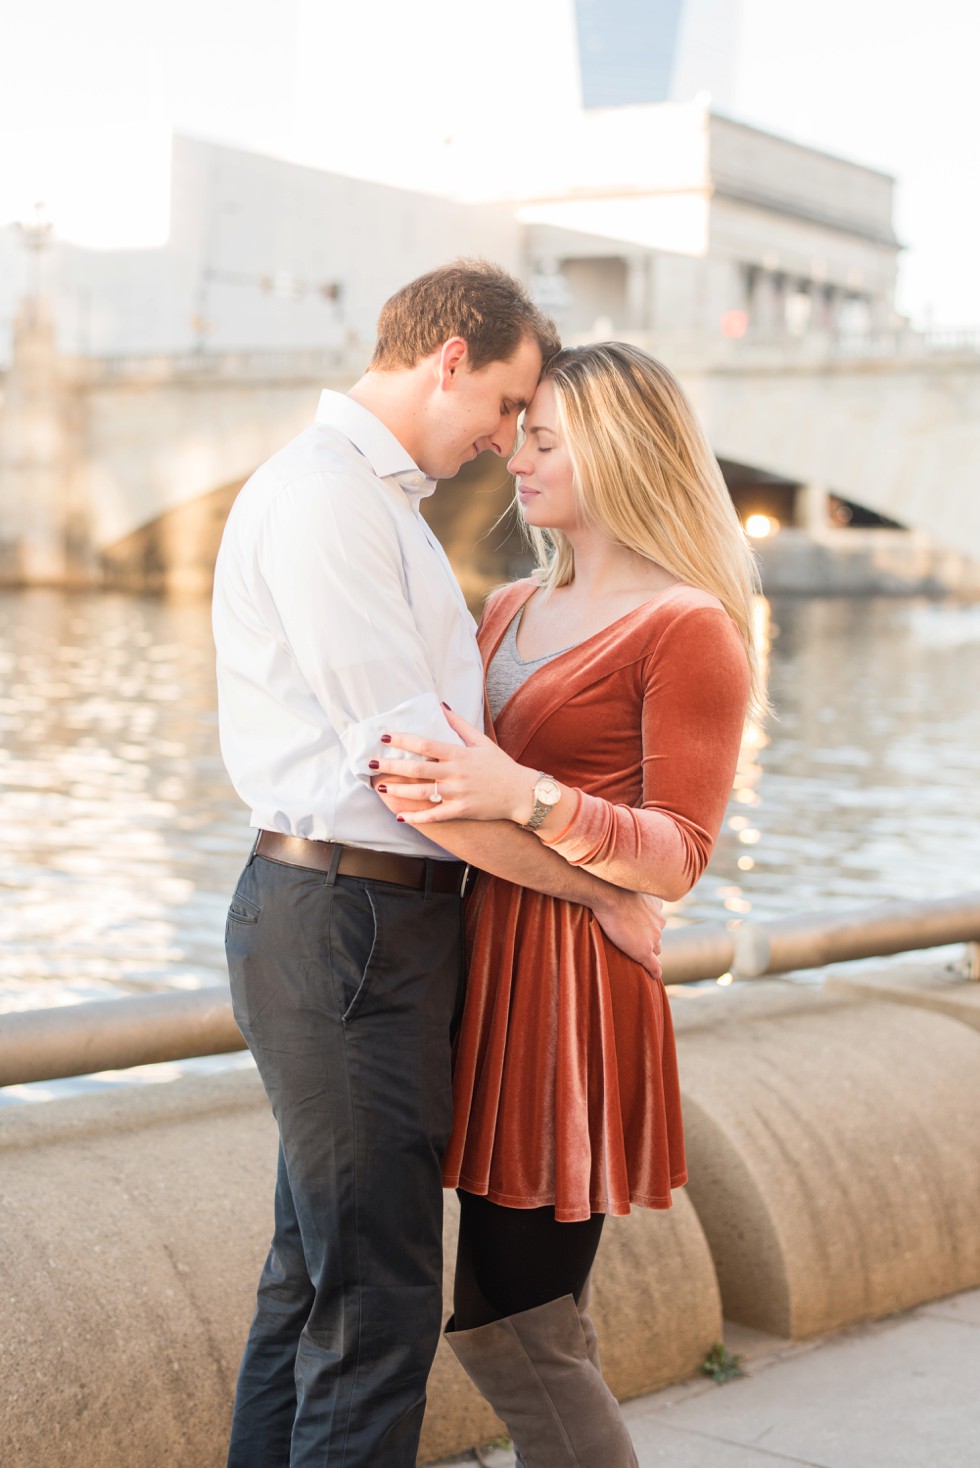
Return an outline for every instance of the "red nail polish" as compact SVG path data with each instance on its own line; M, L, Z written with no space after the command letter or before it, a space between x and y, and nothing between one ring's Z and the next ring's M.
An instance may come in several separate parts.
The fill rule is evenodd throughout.
M390 734L382 734L380 737L380 742L387 744L391 742L391 738Z
M399 815L397 817L396 815L396 820L400 823L404 823L404 817L400 815Z
M387 793L387 785L379 784L376 788L378 792L383 793Z
M379 761L373 759L369 761L369 769L376 770L380 770L380 765Z
M453 711L451 707L446 703L442 700L442 706L449 711Z

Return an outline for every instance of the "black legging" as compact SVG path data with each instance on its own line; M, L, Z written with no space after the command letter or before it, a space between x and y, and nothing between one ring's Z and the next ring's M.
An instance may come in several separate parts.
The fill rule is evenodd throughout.
M503 1207L471 1193L460 1191L460 1225L454 1293L454 1325L457 1330L467 1330L527 1310L570 1293L578 1300L590 1272L599 1243L604 1215L595 1213L587 1220L572 1223L556 1222L552 1206L523 1209Z

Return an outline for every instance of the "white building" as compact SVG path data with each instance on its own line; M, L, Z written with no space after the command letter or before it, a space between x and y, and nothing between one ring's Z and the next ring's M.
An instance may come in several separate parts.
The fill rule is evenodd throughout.
M528 278L570 338L630 334L666 353L676 337L832 333L892 325L897 243L891 226L893 181L889 176L730 120L699 102L581 110L561 133L561 146L510 157L505 171L474 154L466 170L468 198L412 192L188 138L173 139L170 238L161 249L100 251L55 244L42 261L42 291L51 304L60 349L70 355L127 355L239 349L330 348L360 366L371 346L378 306L397 285L439 262L461 255L485 256ZM9 357L9 332L27 278L21 243L10 229L0 239L0 361Z
M892 225L894 181L890 176L715 114L703 103L688 104L613 108L583 112L559 157L549 154L547 172L534 173L538 154L524 159L524 174L505 198L527 230L525 249L532 262L549 261L568 283L565 329L575 336L643 332L662 348L677 335L851 333L894 325L893 299L899 246Z

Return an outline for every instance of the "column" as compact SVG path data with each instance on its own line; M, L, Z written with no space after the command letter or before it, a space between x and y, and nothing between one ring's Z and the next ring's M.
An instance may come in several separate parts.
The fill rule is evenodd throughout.
M809 484L800 487L796 493L795 518L797 526L814 535L822 535L832 528L829 503L831 495L823 485Z
M7 577L23 584L63 584L68 577L67 550L67 497L70 468L67 406L51 319L35 300L24 310L15 325L12 362L7 376L0 422L0 542L4 544Z

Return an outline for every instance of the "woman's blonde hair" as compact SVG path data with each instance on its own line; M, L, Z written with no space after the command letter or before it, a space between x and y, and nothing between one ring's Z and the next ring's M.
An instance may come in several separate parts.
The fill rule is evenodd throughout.
M743 640L751 670L751 708L757 716L768 710L764 673L754 633L753 597L762 593L757 566L718 465L682 387L664 365L633 345L611 342L562 349L545 367L543 378L554 386L559 434L569 453L584 520L641 556L657 563L682 581L714 594L733 620ZM573 548L564 533L525 527L537 559L536 577L545 589L568 585L574 578Z

